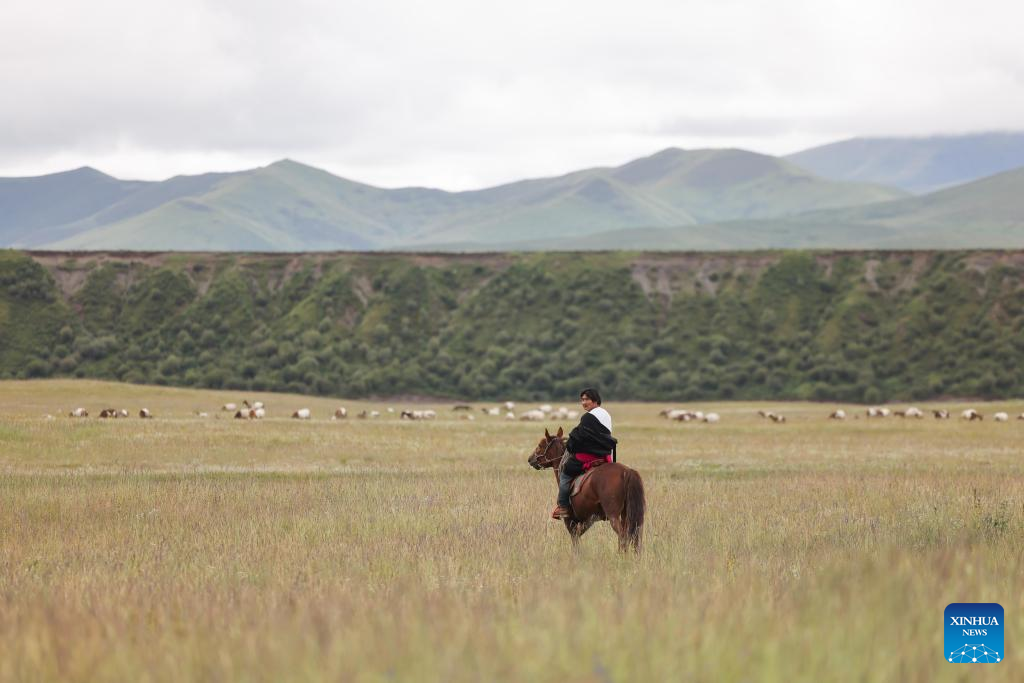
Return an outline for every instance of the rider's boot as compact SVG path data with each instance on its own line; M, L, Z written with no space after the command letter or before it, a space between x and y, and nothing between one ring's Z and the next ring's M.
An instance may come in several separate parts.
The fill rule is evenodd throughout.
M551 518L555 520L559 520L570 517L571 513L565 506L557 505L552 512Z

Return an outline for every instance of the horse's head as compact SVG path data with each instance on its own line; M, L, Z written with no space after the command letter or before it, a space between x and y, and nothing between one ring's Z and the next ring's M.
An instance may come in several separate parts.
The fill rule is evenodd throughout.
M565 449L565 443L563 439L563 430L560 426L556 435L551 435L545 428L545 435L539 442L535 449L528 459L528 463L535 469L539 469L557 467L563 456Z

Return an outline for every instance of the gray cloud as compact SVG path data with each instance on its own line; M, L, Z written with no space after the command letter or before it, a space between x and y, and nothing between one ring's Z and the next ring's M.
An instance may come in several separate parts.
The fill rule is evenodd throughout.
M289 156L349 177L386 186L417 184L459 189L625 161L667 147L738 146L778 154L852 135L908 134L1016 128L1024 117L1024 54L1018 49L1017 28L1024 13L1017 3L909 0L895 5L881 0L760 3L714 0L685 3L645 0L630 4L576 0L496 4L454 0L372 3L164 0L141 3L124 0L7 0L0 9L0 175L38 174L88 163L122 177L164 178L172 174L249 167Z
M714 138L727 137L755 139L791 133L800 126L795 120L766 116L756 117L710 116L705 118L691 117L681 117L673 119L657 127L653 133L659 136L708 137Z

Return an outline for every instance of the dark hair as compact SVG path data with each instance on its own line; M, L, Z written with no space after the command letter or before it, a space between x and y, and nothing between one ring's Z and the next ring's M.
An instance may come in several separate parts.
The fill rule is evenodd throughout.
M590 399L599 406L602 402L599 392L593 388L587 388L582 390L580 394L580 398L586 397Z

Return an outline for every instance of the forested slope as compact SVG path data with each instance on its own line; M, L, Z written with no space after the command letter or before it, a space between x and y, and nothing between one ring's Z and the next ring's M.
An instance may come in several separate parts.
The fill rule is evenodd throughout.
M843 252L450 254L237 254L29 253L0 250L0 377L78 376L185 386L289 391L342 396L399 395L570 400L583 385L595 384L614 399L684 400L722 398L776 399L805 398L872 402L947 396L1006 397L1024 395L1024 252Z

